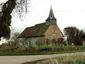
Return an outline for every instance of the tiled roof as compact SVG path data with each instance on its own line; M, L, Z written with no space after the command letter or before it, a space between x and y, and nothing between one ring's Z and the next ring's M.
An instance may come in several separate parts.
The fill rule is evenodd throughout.
M44 34L47 30L49 26L49 25L44 24L46 23L42 23L40 24L36 24L36 25L31 27L27 27L20 35L19 38L24 38L35 37L44 36Z

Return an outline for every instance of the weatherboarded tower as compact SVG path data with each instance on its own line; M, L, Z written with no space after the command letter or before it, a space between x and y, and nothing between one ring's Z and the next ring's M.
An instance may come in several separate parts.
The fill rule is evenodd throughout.
M25 40L26 38L25 43L33 45L52 45L53 44L53 40L56 40L57 42L58 39L63 37L63 35L57 24L57 19L55 17L53 11L51 6L48 18L47 17L46 22L38 24L37 24L34 26L28 27L20 34L19 38L25 38Z

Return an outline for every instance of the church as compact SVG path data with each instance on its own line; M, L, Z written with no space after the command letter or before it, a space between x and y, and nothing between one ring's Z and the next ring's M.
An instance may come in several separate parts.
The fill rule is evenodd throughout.
M26 39L25 42L26 43L33 45L40 45L38 44L43 45L51 45L54 43L51 41L56 40L60 38L63 38L63 35L57 24L57 20L54 15L52 7L51 6L48 18L47 17L46 22L38 24L35 25L30 27L26 27L24 31L19 35L19 38L25 38Z

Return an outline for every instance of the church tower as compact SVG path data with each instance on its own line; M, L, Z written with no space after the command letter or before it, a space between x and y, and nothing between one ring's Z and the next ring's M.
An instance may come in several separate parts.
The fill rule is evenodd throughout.
M56 25L56 22L57 20L54 15L53 11L52 6L51 6L48 18L46 19L46 23L47 25L51 24Z

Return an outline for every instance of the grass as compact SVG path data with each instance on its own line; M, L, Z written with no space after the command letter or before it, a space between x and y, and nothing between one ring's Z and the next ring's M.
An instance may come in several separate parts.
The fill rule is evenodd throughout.
M58 58L57 59L58 63L61 64L85 64L85 55L78 55L80 56L76 55L72 55L74 56L66 56Z
M85 64L85 55L74 55L70 56L64 56L60 57L62 56L58 57L49 59L40 60L31 62L21 63L24 64Z
M57 54L70 53L81 52L85 52L85 46L42 46L38 47L33 47L32 51L33 49L37 49L39 51L35 51L29 52L29 50L27 51L15 51L7 49L8 50L4 49L0 49L0 56L6 56L10 55L8 56L13 55L46 55L53 54ZM28 47L28 49L29 49L29 48Z

